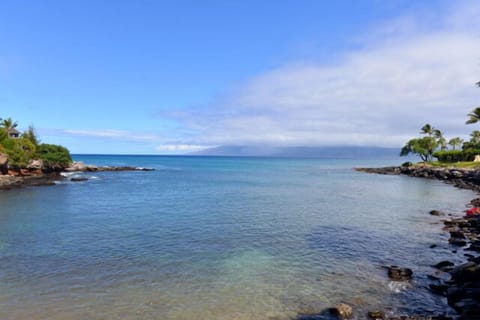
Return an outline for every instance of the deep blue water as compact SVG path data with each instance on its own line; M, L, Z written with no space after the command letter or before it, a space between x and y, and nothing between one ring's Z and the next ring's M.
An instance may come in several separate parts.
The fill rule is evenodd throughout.
M151 172L109 172L88 174L90 181L10 191L0 193L0 319L293 319L300 313L318 312L341 301L352 303L359 314L374 307L391 307L399 312L441 311L447 308L445 301L428 293L426 277L433 270L428 266L449 256L450 251L438 217L429 216L428 211L438 209L458 214L473 196L472 192L453 188L440 182L406 177L374 175L356 172L352 167L396 164L401 161L195 157L124 156L75 156L76 160L102 165L128 165L156 168ZM404 289L388 280L383 265L396 264L414 269L415 279L410 287ZM435 250L428 247L432 244L440 244Z

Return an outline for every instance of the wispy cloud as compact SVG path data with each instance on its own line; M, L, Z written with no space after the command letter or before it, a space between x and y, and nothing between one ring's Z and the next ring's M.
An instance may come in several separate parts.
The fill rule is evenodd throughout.
M464 126L465 116L480 100L480 90L473 85L480 77L480 4L472 2L462 2L437 13L418 12L383 25L362 39L362 49L346 53L333 65L300 61L283 66L252 78L235 91L195 111L172 113L171 117L187 128L195 130L198 134L189 138L188 143L196 145L248 144L301 145L327 145L336 144L397 146L416 133L422 124L429 122L452 135L465 134L470 128Z
M211 147L212 146L199 145L179 144L161 144L163 145L159 145L155 148L157 151L169 153L182 153L198 151L206 149Z
M175 129L149 132L114 130L57 130L56 134L78 137L86 137L138 142L163 153L184 153L220 145L274 145L281 146L358 145L399 146L412 136L418 133L420 127L427 122L445 131L448 136L465 136L474 128L465 126L466 114L480 103L480 89L473 86L480 78L480 4L476 2L446 2L446 6L435 11L420 10L379 25L366 35L353 35L358 49L339 53L335 62L294 61L253 77L202 106L184 106L180 109L161 109L162 121L170 121L175 124Z
M77 136L92 137L105 138L125 140L136 141L157 141L162 140L160 136L153 134L148 134L130 131L116 130L110 130L106 129L104 130L61 130L61 133L68 135Z

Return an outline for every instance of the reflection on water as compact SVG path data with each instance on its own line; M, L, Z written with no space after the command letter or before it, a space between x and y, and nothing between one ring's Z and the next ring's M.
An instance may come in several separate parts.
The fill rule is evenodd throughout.
M447 246L428 249L431 243L443 244L446 236L439 231L438 218L426 214L431 208L459 212L472 196L471 192L458 190L438 182L411 178L361 174L349 169L362 164L349 161L236 158L93 157L85 159L90 163L133 165L158 168L153 172L97 173L96 179L80 184L68 184L0 193L0 319L296 319L301 314L319 313L342 300L354 305L358 313L377 307L394 306L402 311L442 310L446 302L429 294L426 288L429 265L449 255ZM394 264L414 268L414 281L407 287L389 281L382 266Z

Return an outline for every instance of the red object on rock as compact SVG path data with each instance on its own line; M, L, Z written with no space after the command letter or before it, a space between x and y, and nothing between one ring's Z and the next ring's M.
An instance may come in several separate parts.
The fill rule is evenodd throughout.
M478 207L475 207L465 210L467 218L468 217L472 217L476 215L479 215L480 213L480 208Z

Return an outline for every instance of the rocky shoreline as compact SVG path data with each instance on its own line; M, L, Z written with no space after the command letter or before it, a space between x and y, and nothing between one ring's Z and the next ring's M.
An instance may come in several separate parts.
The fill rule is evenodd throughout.
M355 168L355 170L362 172L379 174L390 175L405 175L415 177L440 180L450 184L453 184L455 187L472 190L476 192L480 192L480 170L468 168L447 168L417 165L413 166L397 166L377 168Z
M88 178L84 176L69 176L62 173L102 172L107 172L112 171L116 172L123 171L152 171L155 169L149 168L127 166L104 166L86 165L82 162L74 162L69 167L63 168L52 168L40 166L31 166L27 168L17 169L11 168L4 174L0 174L0 190L8 190L36 186L50 186L62 181L68 180L74 182L86 181Z
M443 230L449 233L450 237L448 241L454 255L451 260L463 261L459 264L448 260L432 262L433 273L428 276L431 281L429 287L432 294L440 295L446 298L449 304L458 314L450 317L450 312L446 311L445 315L412 315L396 317L388 317L384 311L375 311L369 312L366 318L373 319L450 319L469 320L480 319L480 198L476 198L470 202L464 216L459 218L450 218L451 214L448 215L438 210L431 210L430 215L439 216L443 221L444 226ZM460 188L473 190L480 193L480 170L452 168L439 168L427 166L401 166L399 167L369 168L356 168L357 171L369 173L392 175L403 175L440 180ZM389 276L398 273L397 266L392 269L387 267ZM401 269L401 273L411 275L412 269Z

